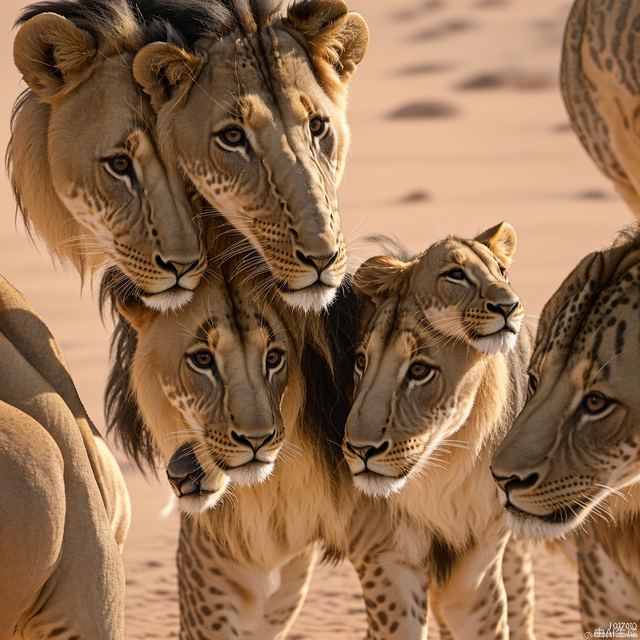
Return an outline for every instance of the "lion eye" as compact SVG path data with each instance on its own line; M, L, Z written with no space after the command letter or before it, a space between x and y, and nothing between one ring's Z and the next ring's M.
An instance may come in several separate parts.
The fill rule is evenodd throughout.
M111 170L118 175L126 175L131 171L132 165L131 159L127 156L123 154L121 154L108 158L106 161Z
M464 270L461 268L455 268L442 274L449 279L460 282L466 280L466 276Z
M539 382L535 374L531 373L529 375L528 382L528 386L529 394L530 396L534 394L537 390L538 388Z
M365 368L367 363L365 354L362 352L357 352L355 359L355 365L356 371L360 374L364 373Z
M267 352L266 358L266 366L268 370L274 370L279 368L283 364L285 355L283 351L279 349L272 349Z
M608 408L609 408L614 401L599 392L590 392L582 399L582 406L585 412L591 415L596 415L600 414Z
M424 381L431 378L435 373L435 369L429 365L423 362L415 362L410 365L408 372L409 379L417 381Z
M319 116L314 116L309 122L309 129L312 136L317 138L321 138L325 135L328 130L328 125L327 121L323 118Z
M499 264L498 267L500 273L502 277L506 279L507 277L507 270L503 265Z
M222 145L228 148L236 149L245 146L246 142L246 135L243 129L236 125L232 125L219 132L217 136Z
M215 360L213 354L206 350L202 349L188 355L189 358L195 367L205 370L208 369L214 369L215 365Z

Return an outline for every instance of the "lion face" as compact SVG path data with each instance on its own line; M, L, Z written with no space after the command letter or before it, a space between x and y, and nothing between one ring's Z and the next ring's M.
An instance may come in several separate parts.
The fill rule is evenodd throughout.
M163 162L156 149L154 137L154 115L148 101L133 79L131 70L132 54L99 52L94 37L59 15L46 13L27 20L16 37L15 60L33 94L27 97L17 112L12 141L13 181L26 216L57 254L70 258L77 266L117 266L140 292L142 299L152 308L163 310L187 303L200 279L205 263L189 197L176 169ZM39 184L32 184L37 169ZM60 60L60 69L50 62Z
M421 303L413 296L400 298L395 296L384 301L371 321L369 330L356 356L356 390L353 406L347 422L343 450L357 487L367 494L388 497L401 489L412 476L429 475L429 467L439 468L439 451L465 422L473 406L478 385L483 373L485 356L461 343L452 341L434 329L425 316Z
M245 485L263 482L271 473L284 439L284 431L281 406L288 380L290 363L294 356L288 331L277 313L271 308L254 303L248 291L231 288L219 280L199 287L192 302L182 310L157 316L134 307L122 310L137 329L139 340L134 360L133 385L143 417L168 468L168 475L180 500L181 508L196 512L212 506L219 498L228 482ZM172 469L183 465L185 458L191 458L192 469L185 475L172 478Z
M640 479L640 402L636 374L640 348L637 329L640 273L637 248L632 266L616 270L614 279L603 281L603 272L615 270L607 264L613 262L615 252L587 257L546 305L542 315L535 352L530 365L529 400L493 459L492 470L507 498L506 504L513 526L527 535L554 537L576 527L589 516L609 517L602 500Z
M279 19L268 28L248 32L239 28L218 40L207 39L201 42L195 55L168 44L151 44L139 52L134 63L135 76L159 108L158 125L160 138L174 150L181 168L202 195L244 235L263 258L281 296L289 305L309 309L321 309L330 303L346 272L346 251L339 218L336 189L343 169L348 141L343 90L333 97L315 67L304 34ZM337 44L348 30L350 41L343 40L335 63L345 72L341 76L332 68L330 82L342 86L364 54L367 27L342 7L336 16L327 15L324 29L334 28Z

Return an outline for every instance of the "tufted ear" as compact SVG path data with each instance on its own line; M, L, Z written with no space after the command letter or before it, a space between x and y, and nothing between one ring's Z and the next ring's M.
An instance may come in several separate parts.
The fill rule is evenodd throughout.
M300 35L307 50L312 59L330 64L344 83L348 81L363 58L368 46L369 32L366 22L358 13L348 11L346 4L341 0L301 0L290 7L284 22Z
M117 312L121 316L131 325L138 335L142 335L151 325L156 314L151 310L138 298L131 297L124 301L120 299L116 299L115 306Z
M145 46L136 55L133 62L133 76L138 83L151 98L152 105L156 112L178 92L184 93L192 86L199 72L202 62L202 58L172 44L157 42Z
M502 222L485 231L476 237L475 240L487 246L497 257L507 269L510 265L517 246L517 236L515 230L512 225L507 222Z
M70 21L56 13L43 13L32 18L25 22L16 35L14 43L14 61L28 86L40 97L47 100L69 88L75 78L92 63L97 51L97 45L91 34L77 27Z
M391 256L375 256L365 261L358 269L354 277L355 289L359 295L367 298L377 305L385 299L400 292L407 278L412 262L406 262Z

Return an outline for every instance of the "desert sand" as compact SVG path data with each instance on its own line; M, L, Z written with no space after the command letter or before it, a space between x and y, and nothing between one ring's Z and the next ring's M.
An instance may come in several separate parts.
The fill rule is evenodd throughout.
M533 326L544 302L581 256L608 243L631 217L607 181L596 171L568 126L557 83L562 28L570 5L567 0L350 0L349 4L365 16L371 28L371 47L352 84L350 115L354 143L341 193L341 211L354 265L376 250L364 240L372 233L392 233L414 251L449 233L470 235L505 219L513 223L520 237L511 279L526 303ZM108 364L109 323L102 324L90 283L81 291L78 274L54 267L45 249L32 245L19 218L14 217L15 205L7 179L0 180L0 272L32 301L61 343L81 396L98 427L104 426L102 399ZM170 494L165 481L144 477L120 456L133 501L133 523L124 559L128 576L127 639L177 638L178 614L174 561L178 515L160 516ZM316 571L311 592L291 639L363 638L365 623L358 583L350 566L322 566ZM563 558L536 549L537 629L539 638L581 638L578 619L575 573ZM24 2L4 0L0 9L3 36L1 46L0 142L6 146L11 105L21 86L11 61L12 23Z

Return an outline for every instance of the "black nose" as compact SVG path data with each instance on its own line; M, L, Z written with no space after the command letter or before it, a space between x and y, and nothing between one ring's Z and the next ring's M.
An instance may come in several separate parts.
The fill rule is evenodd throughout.
M496 482L508 497L509 492L514 490L521 489L526 490L536 485L540 477L538 473L533 473L527 476L523 480L519 475L501 476L495 474L491 469L492 476Z
M518 306L518 302L514 303L511 302L507 303L501 303L495 304L491 303L487 303L486 308L490 311L497 314L503 316L505 320L509 317Z
M203 490L200 483L204 475L204 473L195 455L192 444L185 444L175 451L168 465L166 471L168 479L177 497L195 494L211 493L211 491Z
M297 259L304 264L313 268L320 274L321 273L332 265L336 260L338 256L338 251L330 255L320 256L308 256L299 250L297 250L296 255Z
M366 463L373 457L381 455L389 449L389 441L384 442L379 446L371 445L356 446L347 441L346 446L349 451L360 458Z
M231 438L238 444L250 448L255 454L264 446L274 439L276 433L275 428L272 432L266 435L250 436L246 436L235 431L231 431Z
M183 276L193 270L198 266L200 261L198 260L186 263L182 263L177 261L168 260L164 260L161 256L157 255L155 259L157 265L163 270L172 273L178 281Z

